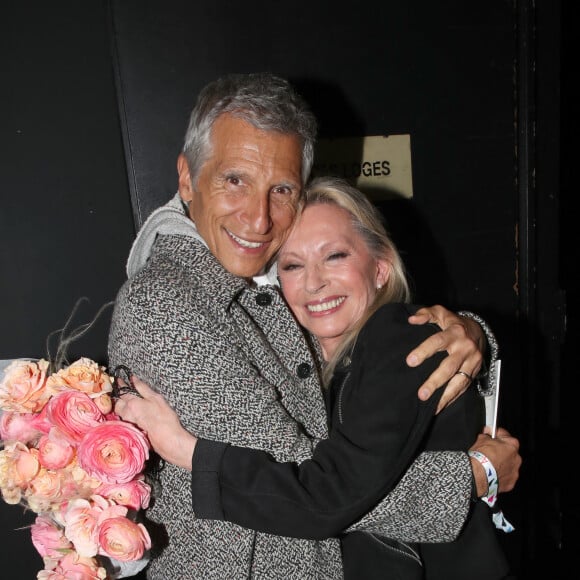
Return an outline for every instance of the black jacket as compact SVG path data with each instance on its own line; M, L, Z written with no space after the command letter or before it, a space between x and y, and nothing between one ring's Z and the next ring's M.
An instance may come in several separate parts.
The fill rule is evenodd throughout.
M200 440L194 456L194 471L199 468L208 446L222 455L219 467L220 491L214 498L224 519L268 533L314 539L341 536L345 580L405 579L452 580L501 579L507 571L488 509L482 502L473 502L473 512L458 540L449 544L404 545L367 532L342 533L397 485L407 468L422 450L467 450L483 426L483 402L474 388L435 418L434 413L442 388L426 403L417 398L418 387L443 359L444 353L433 357L417 368L409 368L404 360L409 351L438 329L434 325L412 326L406 320L417 308L410 305L392 304L384 306L371 317L360 333L349 362L337 369L331 386L325 393L329 422L329 438L319 443L311 460L300 463L275 463L269 455L262 452Z

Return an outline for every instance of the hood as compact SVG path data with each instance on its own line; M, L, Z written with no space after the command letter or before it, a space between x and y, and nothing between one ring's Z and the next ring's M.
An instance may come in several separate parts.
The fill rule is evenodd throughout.
M131 277L144 267L151 252L153 245L158 234L169 235L175 234L193 237L205 243L198 233L194 223L186 214L181 198L178 191L169 202L153 211L140 229L130 251L126 266L127 276Z

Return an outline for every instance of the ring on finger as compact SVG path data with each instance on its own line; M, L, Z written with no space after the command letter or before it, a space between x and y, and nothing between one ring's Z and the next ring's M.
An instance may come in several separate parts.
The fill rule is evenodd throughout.
M459 370L454 374L458 375L462 375L466 377L469 381L473 381L473 379L472 375L468 373L461 370Z

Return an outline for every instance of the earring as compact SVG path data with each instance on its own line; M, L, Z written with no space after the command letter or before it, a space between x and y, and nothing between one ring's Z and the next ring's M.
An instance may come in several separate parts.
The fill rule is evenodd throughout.
M382 284L378 283L380 284L377 284L376 289L379 290L382 288Z

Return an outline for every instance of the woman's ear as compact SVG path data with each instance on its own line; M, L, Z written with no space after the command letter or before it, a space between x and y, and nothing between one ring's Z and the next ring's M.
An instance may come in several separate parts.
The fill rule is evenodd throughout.
M376 287L379 288L383 287L386 283L388 279L392 269L391 264L387 259L378 259L377 262L376 283Z

